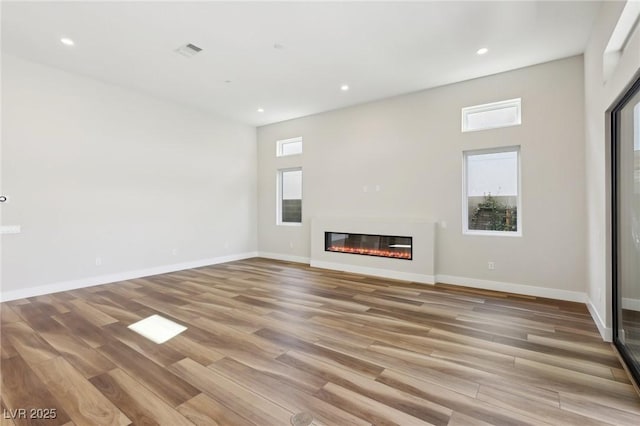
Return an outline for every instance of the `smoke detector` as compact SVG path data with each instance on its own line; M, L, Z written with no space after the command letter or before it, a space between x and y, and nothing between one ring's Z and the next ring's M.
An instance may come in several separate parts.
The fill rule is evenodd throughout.
M182 46L176 49L175 52L181 55L189 58L201 52L202 48L190 43L187 44Z

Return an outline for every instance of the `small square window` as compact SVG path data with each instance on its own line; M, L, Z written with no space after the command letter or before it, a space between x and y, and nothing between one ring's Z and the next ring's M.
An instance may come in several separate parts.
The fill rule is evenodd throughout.
M283 156L297 155L302 153L302 137L297 137L284 140L277 141L277 150L276 154L278 157Z
M521 236L521 229L520 162L520 147L495 148L494 149L469 151L464 152L464 180L463 215L463 233L468 234Z
M505 127L519 125L521 124L521 98L486 104L462 108L462 132L466 132Z

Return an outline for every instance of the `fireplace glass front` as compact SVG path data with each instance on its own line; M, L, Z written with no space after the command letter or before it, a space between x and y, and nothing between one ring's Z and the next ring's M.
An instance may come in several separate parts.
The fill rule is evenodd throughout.
M325 232L325 251L373 256L411 260L412 258L412 237L379 235L360 234L337 232Z

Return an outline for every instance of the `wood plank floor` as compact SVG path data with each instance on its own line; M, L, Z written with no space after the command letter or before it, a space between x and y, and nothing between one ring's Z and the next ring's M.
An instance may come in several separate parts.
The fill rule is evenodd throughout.
M294 414L309 413L315 425L597 425L640 425L640 401L609 344L603 343L584 305L442 285L428 286L316 269L307 266L258 258L14 301L1 304L2 425L127 425L289 425ZM187 331L159 346L126 328L130 324L155 313L187 326ZM5 418L20 409L56 409L56 419Z

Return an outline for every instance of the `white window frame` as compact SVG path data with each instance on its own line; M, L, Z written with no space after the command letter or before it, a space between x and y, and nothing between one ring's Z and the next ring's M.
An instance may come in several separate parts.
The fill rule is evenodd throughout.
M303 146L303 138L301 137L294 137L296 138L291 138L282 140L278 140L276 143L276 156L278 157L291 156L300 155L302 154ZM300 153L292 154L285 154L283 153L283 149L284 145L292 143L298 143L298 141L301 145L301 151Z
M516 98L508 100L490 103L462 108L461 117L461 126L462 132L472 132L499 128L516 126L521 125L522 120L521 105L521 98ZM472 114L493 111L508 108L515 107L517 112L517 117L516 122L507 124L501 124L474 129L468 129L468 116Z
M302 215L300 222L282 222L282 198L283 172L298 171L302 171L302 167L292 167L290 168L278 169L277 173L276 184L276 225L281 226L302 226ZM301 184L303 185L304 179L304 175L302 175L302 180ZM303 197L303 186L301 189L301 197Z
M603 70L603 83L607 82L613 74L616 69L621 58L631 38L631 34L638 25L637 23L640 18L640 2L634 1L627 1L612 32L602 56Z
M479 149L463 151L462 166L463 173L462 192L462 234L467 235L476 236L521 237L523 227L521 177L521 146L506 146L486 149ZM478 155L505 152L513 152L514 150L517 154L517 188L518 192L517 199L517 231L470 230L468 226L469 224L468 199L467 192L468 188L467 175L467 158L471 155Z

